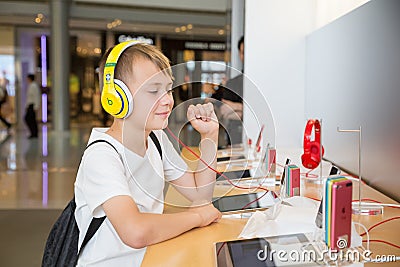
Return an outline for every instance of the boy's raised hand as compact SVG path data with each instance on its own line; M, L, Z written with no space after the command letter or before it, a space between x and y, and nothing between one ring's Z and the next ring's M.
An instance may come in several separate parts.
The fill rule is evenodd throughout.
M213 103L208 103L206 104L189 105L187 113L187 117L194 129L198 131L202 135L206 135L212 133L218 132L219 125L218 120L214 111Z

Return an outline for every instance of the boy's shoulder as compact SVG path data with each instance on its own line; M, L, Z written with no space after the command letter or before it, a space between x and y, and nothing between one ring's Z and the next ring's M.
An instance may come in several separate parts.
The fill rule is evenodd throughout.
M90 144L100 140L107 142L101 142L103 143L98 145L100 145L111 148L112 150L116 149L117 151L121 151L122 148L123 150L123 145L118 141L111 136L106 133L106 131L110 128L99 128L95 127L97 128L92 128L92 130L88 140L87 147L90 146L94 146Z

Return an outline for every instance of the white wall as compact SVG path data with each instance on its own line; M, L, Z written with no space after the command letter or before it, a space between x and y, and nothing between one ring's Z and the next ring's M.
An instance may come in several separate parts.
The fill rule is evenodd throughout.
M244 98L252 109L259 114L266 111L260 111L260 95L264 96L270 105L274 118L276 130L276 143L277 148L302 147L304 129L306 120L305 113L306 67L306 37L316 29L325 25L368 1L369 0L266 0L262 1L256 0L246 0L245 11L245 72L248 78L244 85ZM249 136L254 139L257 135L262 121L257 123L246 105L244 109L244 124ZM260 90L261 94L254 93L255 88ZM272 125L265 125L269 131Z
M315 0L267 0L263 1L253 0L247 0L245 10L245 72L248 77L264 95L270 105L275 122L276 130L276 143L277 148L290 147L300 147L302 143L302 137L304 129L305 54L305 36L314 28ZM259 95L254 94L254 88L245 80L244 89L244 98L252 108L259 108ZM251 137L255 138L259 128L250 117L251 114L245 104L244 111L244 124ZM268 124L265 128L269 129L273 126Z
M307 72L306 115L311 116L317 115L323 117L323 140L326 158L332 161L341 167L358 174L358 135L354 133L337 133L337 127L344 129L357 129L362 126L362 177L367 180L369 184L397 200L400 200L400 180L395 171L400 164L400 142L399 138L400 124L399 116L400 112L400 29L400 0L375 0L368 3L324 27L316 31L307 38Z
M344 15L369 1L370 0L345 0L347 1L339 0L318 0L316 3L316 19L315 23L316 29L321 27L327 24Z

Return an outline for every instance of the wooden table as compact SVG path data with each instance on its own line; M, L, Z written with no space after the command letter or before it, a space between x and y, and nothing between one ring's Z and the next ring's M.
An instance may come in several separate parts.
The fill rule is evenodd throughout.
M148 247L142 266L156 267L161 266L185 267L192 266L215 266L215 260L214 243L222 241L231 240L237 238L247 221L247 219L241 219L223 218L218 223L214 223L207 227L194 229L172 239ZM370 238L384 240L399 245L400 243L399 220L395 220L384 224L373 229L370 233ZM363 224L368 228L376 223L395 216L400 216L400 209L386 207L382 215L373 216L353 215L353 221L359 222ZM378 243L370 243L370 250L376 255L400 255L400 250L384 244ZM386 203L390 203L399 204L381 193L366 185L363 185L363 197L377 200ZM304 196L315 198L319 198L319 189L321 185L303 181L301 191ZM171 186L170 188L166 200L179 202L184 203L183 197L179 197L177 192ZM179 211L180 208L166 204L165 213ZM226 187L216 187L215 192L215 196L220 195L228 191ZM358 187L357 182L353 182L353 199L358 199ZM247 193L247 192L237 189L232 189L229 194ZM373 266L398 266L399 262L395 263L386 263ZM278 192L278 188L271 188ZM366 266L372 266L372 264L366 264Z

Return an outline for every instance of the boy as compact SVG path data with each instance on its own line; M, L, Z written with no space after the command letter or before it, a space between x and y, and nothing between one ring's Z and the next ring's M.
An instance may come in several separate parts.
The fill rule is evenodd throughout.
M206 226L220 219L221 215L210 202L215 184L215 174L201 162L195 172L189 172L185 163L175 150L162 130L168 125L168 118L173 106L172 89L172 74L168 60L155 46L139 43L128 42L118 45L104 55L100 65L100 84L103 88L102 105L107 109L107 103L114 106L113 92L108 98L110 80L114 84L125 83L129 103L123 103L121 109L112 107L111 110L122 110L128 107L132 111L123 118L114 112L114 121L110 128L94 128L89 139L89 143L101 139L108 141L117 149L118 153L107 143L97 143L86 149L79 168L75 184L75 198L77 206L75 216L80 232L79 241L80 245L92 218L106 216L105 220L79 257L78 266L140 266L147 246L175 237L193 228ZM216 169L216 154L218 131L218 124L212 104L189 106L187 113L188 120L201 135L200 151L202 159ZM171 214L163 214L163 189L165 180L171 183L179 191L190 200L204 205L192 206L187 211ZM155 144L149 136L152 131L161 144L162 159ZM125 93L118 91L119 96Z

